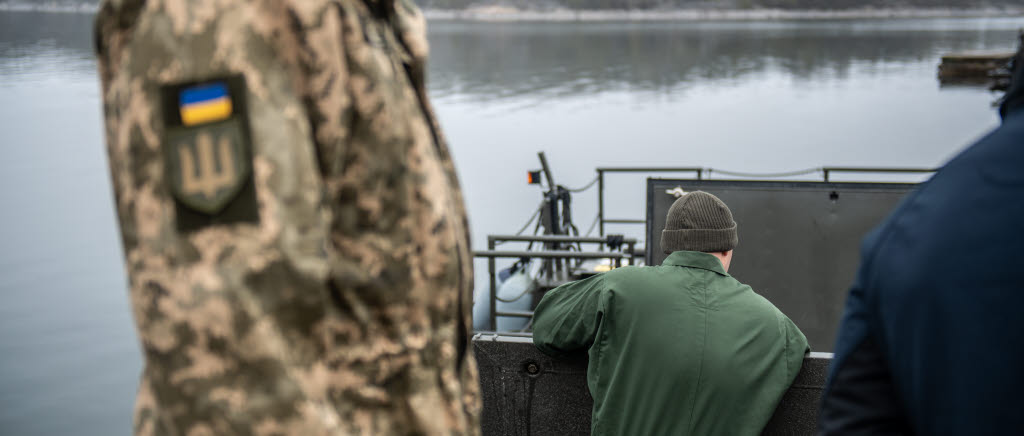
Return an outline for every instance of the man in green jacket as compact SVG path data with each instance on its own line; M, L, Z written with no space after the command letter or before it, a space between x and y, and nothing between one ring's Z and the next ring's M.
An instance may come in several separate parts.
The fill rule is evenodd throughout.
M555 356L586 348L589 352L588 385L594 400L592 431L594 435L758 435L769 421L779 401L799 371L808 346L805 336L781 310L726 273L738 242L737 227L727 206L714 195L698 191L683 195L670 208L660 245L668 256L661 266L625 267L559 287L545 294L534 315L534 344L544 353Z

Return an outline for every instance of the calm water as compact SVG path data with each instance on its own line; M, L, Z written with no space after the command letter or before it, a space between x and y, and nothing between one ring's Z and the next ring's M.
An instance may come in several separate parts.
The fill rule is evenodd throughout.
M1011 49L1023 19L974 19L773 23L661 23L519 24L431 23L431 94L453 148L465 188L477 247L489 233L512 233L529 216L540 197L536 188L523 185L524 171L538 167L535 151L546 150L559 182L573 188L591 181L596 166L701 166L740 171L773 172L829 165L896 166L937 166L998 121L990 105L996 96L977 88L939 89L934 75L940 54L958 49ZM0 434L129 434L131 407L141 363L128 307L103 145L95 68L91 47L91 16L68 14L0 13L0 342ZM643 178L623 176L609 193L610 217L643 217ZM594 192L577 196L577 225L588 228L594 216ZM643 229L613 229L639 235Z

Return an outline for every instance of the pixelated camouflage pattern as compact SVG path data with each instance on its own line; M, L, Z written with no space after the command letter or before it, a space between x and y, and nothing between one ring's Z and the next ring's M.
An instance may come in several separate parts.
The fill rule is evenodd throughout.
M110 167L123 239L133 312L146 361L136 404L134 432L141 435L319 434L477 434L480 408L475 361L468 351L472 279L468 224L450 155L439 133L425 95L424 71L427 49L424 18L412 4L401 0L104 0L95 22ZM188 233L177 231L174 200L167 185L161 151L164 129L158 92L163 85L241 74L246 82L258 222L208 226Z

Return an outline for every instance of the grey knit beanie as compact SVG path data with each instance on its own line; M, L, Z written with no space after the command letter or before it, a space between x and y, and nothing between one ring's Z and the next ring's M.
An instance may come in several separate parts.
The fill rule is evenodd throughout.
M665 228L662 233L661 246L666 255L676 251L720 252L734 249L738 243L737 226L728 207L719 199L713 195L702 191L693 191L683 195L672 204L668 212Z

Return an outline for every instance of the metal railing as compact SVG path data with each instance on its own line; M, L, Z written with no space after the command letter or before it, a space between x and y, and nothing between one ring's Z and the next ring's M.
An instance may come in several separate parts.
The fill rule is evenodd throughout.
M615 167L600 167L596 169L598 176L598 220L599 236L605 236L605 223L630 224L643 224L647 222L643 219L609 219L605 217L604 204L605 173L664 173L671 172L675 173L684 172L692 172L696 174L696 179L701 181L705 169L697 167L649 167L645 168Z
M598 227L600 236L605 236L605 224L646 224L646 219L605 218L605 204L605 173L684 173L688 172L696 174L696 180L704 180L704 174L710 175L714 170L710 168L692 167L639 167L635 168L627 167L600 167L596 169L598 175L597 179L598 187ZM803 171L808 174L822 172L823 182L830 182L830 175L834 173L853 173L872 174L895 173L909 174L918 173L932 173L938 170L931 168L881 168L859 167L822 167ZM726 174L738 174L723 171L719 171Z
M872 173L876 174L887 173L932 173L938 170L936 169L922 168L874 168L852 167L822 167L824 182L830 182L829 177L830 173Z
M610 237L584 237L553 235L533 235L529 236L515 235L488 235L488 250L474 252L474 257L487 258L488 262L490 314L489 325L491 331L495 331L497 327L497 316L529 318L533 316L533 311L498 311L496 307L497 303L497 283L496 258L537 258L563 260L584 259L609 259L614 261L616 267L621 266L622 259L630 259L630 264L635 264L639 258L635 251L637 240L633 238L621 238L621 247L627 248L625 252L619 251L524 250L495 250L497 244L501 242L529 242L579 244L585 243L606 245L612 242Z

